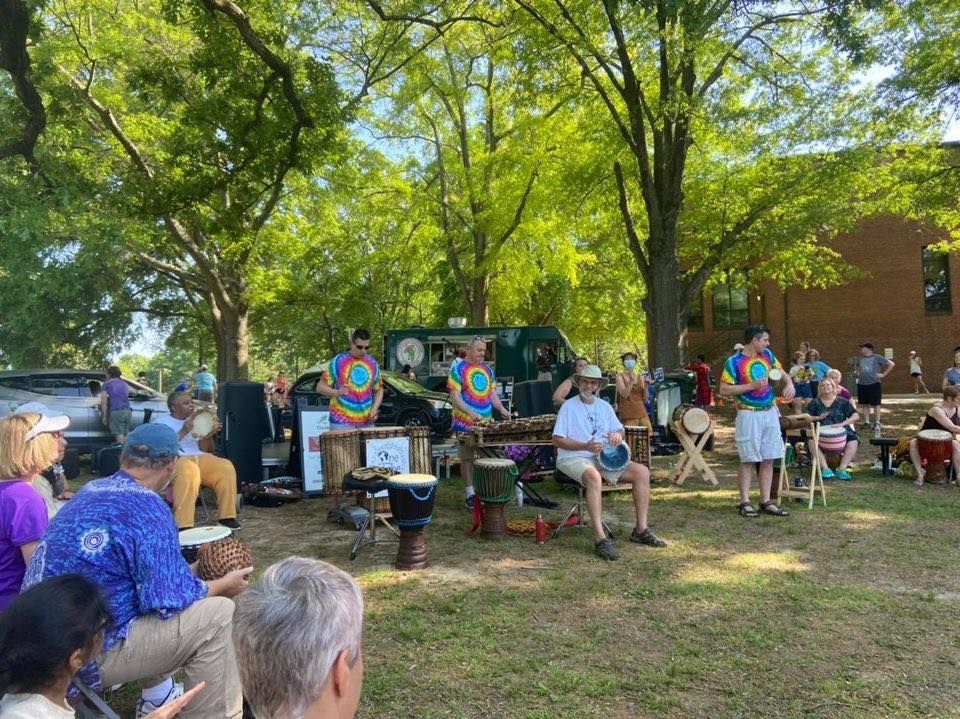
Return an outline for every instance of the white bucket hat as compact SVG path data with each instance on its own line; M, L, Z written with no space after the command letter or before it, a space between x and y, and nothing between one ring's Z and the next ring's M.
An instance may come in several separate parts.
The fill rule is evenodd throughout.
M609 381L603 374L599 366L592 364L588 364L582 371L573 375L573 383L579 388L579 379L593 379L601 381L598 391L606 387Z
M41 418L26 434L24 441L28 441L41 434L59 432L64 430L70 425L70 418L63 414L52 411L45 405L39 402L31 401L18 406L13 414L20 415L31 413L39 414Z

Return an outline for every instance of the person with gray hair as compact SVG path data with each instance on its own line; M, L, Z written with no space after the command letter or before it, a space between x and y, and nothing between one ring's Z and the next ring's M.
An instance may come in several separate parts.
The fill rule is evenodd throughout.
M290 557L271 566L238 600L233 625L233 637L244 695L257 719L350 719L355 715L359 702L363 673L361 642L363 615L363 598L360 588L349 574L326 562L300 557Z

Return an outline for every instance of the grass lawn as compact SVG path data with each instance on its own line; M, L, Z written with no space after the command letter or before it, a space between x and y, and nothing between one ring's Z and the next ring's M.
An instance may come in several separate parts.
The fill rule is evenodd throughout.
M955 569L960 559L960 488L923 487L868 469L877 452L864 441L853 482L828 482L827 508L785 502L791 517L738 517L731 411L720 411L717 451L709 456L721 482L715 489L694 478L679 488L660 481L653 490L651 527L671 544L661 551L627 543L633 515L628 492L604 495L604 515L618 533L621 561L608 564L593 556L591 531L569 530L540 547L530 537L491 542L465 536L471 516L463 507L460 481L442 482L426 540L432 568L407 574L392 570L395 544L363 549L354 563L347 559L354 534L326 521L324 500L309 500L277 509L246 508L242 538L252 546L259 570L290 553L318 557L347 569L360 581L366 595L365 681L359 717L851 717L960 716L960 639L952 621L960 609L960 579ZM905 396L888 418L887 434L907 433L930 400ZM548 481L540 489L561 502L561 510L544 514L558 520L575 499ZM654 458L655 475L665 481L674 458Z

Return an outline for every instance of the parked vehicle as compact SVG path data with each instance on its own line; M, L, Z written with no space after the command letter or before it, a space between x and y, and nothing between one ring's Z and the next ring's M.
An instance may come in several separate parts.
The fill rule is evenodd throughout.
M389 370L399 370L405 365L409 364L424 387L446 393L446 384L452 362L458 358L468 342L478 335L487 341L486 361L495 371L498 382L503 386L502 395L510 396L512 383L549 378L554 388L569 376L576 355L569 341L560 329L554 326L495 326L491 327L417 327L388 330L385 340L383 366Z
M452 406L448 394L426 390L417 383L395 372L381 370L384 387L384 396L376 424L383 426L428 426L434 435L445 436L450 433L452 417ZM306 370L295 382L288 392L288 413L298 406L309 407L329 407L328 398L316 392L315 386L323 370L321 365Z
M32 401L41 402L53 411L70 416L71 422L65 434L71 448L82 454L113 443L113 438L103 422L99 404L101 383L106 379L105 372L67 369L40 369L0 371L0 417L9 416L19 405ZM124 376L123 379L129 385L133 426L143 423L145 417L168 412L165 396Z

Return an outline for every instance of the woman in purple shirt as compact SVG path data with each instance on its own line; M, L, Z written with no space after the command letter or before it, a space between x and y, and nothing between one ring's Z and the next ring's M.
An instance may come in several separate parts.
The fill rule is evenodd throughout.
M25 413L0 420L0 612L19 593L26 567L48 524L47 512L43 500L30 485L34 476L51 465L58 454L59 446L56 434L63 431L69 423L68 416L49 417L33 413Z

